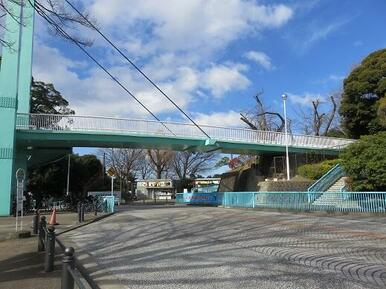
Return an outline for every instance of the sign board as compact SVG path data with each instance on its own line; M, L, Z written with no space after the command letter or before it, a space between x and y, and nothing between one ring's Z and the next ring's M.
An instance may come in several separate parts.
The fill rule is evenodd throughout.
M116 175L116 174L115 170L111 167L107 170L107 175L110 177L114 178Z
M23 211L23 205L24 197L23 195L24 189L25 171L21 168L19 168L16 172L17 187L16 198L16 231L18 231L19 221L19 212L21 217L20 220L20 227L22 230L23 223L22 225Z
M184 192L183 195L183 202L187 204L192 204L211 205L217 205L217 193L190 193Z
M16 172L17 187L16 202L17 206L16 207L17 213L22 212L23 210L23 197L24 187L25 173L23 169L19 168Z

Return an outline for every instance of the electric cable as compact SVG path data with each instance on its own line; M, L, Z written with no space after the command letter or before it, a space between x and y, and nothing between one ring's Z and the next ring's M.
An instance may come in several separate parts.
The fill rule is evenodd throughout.
M63 29L55 23L49 15L45 12L35 5L34 4L35 9L40 16L44 19L50 24L54 26L57 30L67 38L70 40L80 49L95 63L107 74L111 77L111 79L115 82L138 103L151 115L159 122L171 133L175 136L175 133L170 130L156 115L152 112L129 90L106 68L94 57L74 39Z
M207 137L210 139L211 138L193 119L181 108L155 83L131 60L123 53L121 49L120 49L101 31L68 0L64 1L83 18L88 24L91 27L95 30L127 61L148 81L166 98L189 120Z

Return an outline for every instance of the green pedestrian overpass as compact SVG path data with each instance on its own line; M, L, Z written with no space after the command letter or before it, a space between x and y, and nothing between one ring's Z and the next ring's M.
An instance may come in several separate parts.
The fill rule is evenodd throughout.
M226 153L245 153L284 152L286 145L286 137L285 133L270 131L259 131L241 128L231 128L203 125L199 125L209 136L205 136L194 124L174 122L162 122L147 120L89 116L37 114L22 114L18 113L16 123L16 137L17 145L25 147L36 148L96 147L142 148L151 149L162 149L184 151L199 151L210 152L214 151ZM310 151L321 151L325 154L335 155L354 140L295 134L288 134L288 142L289 152L296 153L304 153Z

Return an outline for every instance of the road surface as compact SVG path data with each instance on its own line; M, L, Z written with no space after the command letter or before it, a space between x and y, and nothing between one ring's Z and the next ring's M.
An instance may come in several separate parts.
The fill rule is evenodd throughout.
M261 288L265 289L294 288L350 288L386 288L386 225L381 222L361 220L350 220L349 216L335 217L323 217L312 215L207 207L179 207L167 206L159 207L145 206L128 208L105 220L68 233L66 237L68 241L73 243L80 252L85 252L94 263L90 270L103 288L231 288Z

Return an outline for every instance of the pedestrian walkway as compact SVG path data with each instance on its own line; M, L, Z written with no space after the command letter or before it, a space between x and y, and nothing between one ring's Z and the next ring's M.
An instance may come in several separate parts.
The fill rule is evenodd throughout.
M15 217L0 217L0 289L55 289L60 288L61 266L62 251L57 247L55 260L54 271L49 273L44 272L44 252L37 252L37 244L38 246L37 236L33 236L25 239L8 239L15 230ZM58 226L55 226L57 233L65 231L79 226L77 213L58 213L57 218ZM33 216L25 216L23 222L24 224L23 229L32 231L31 227ZM85 214L85 221L82 225L95 219L94 214ZM50 218L46 214L47 220ZM98 218L102 215L99 213Z
M57 255L53 273L44 273L44 252L37 253L37 237L30 237L32 238L24 239L8 240L0 242L0 289L49 289L60 288L60 268L59 257Z
M0 241L3 241L9 239L15 238L14 234L15 232L15 226L16 218L12 216L8 217L0 217ZM65 230L74 226L78 224L78 217L77 213L72 213L65 212L67 213L57 213L57 221L60 225L55 226L57 232ZM28 215L23 217L23 230L32 231L32 222L34 215ZM85 222L90 221L95 218L94 213L85 214ZM47 222L49 221L50 215L49 213L44 214L47 218Z

